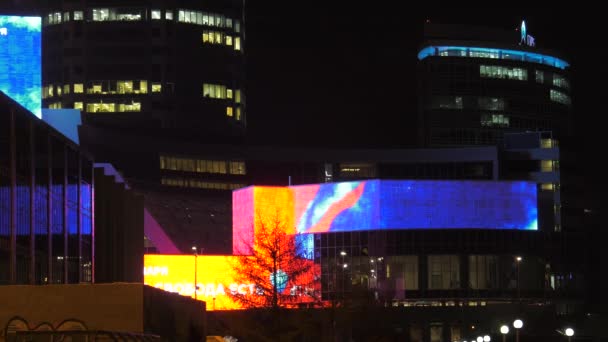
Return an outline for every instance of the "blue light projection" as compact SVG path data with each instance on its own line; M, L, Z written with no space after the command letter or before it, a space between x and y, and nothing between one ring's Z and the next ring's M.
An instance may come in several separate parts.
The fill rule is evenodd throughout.
M569 63L559 58L547 55L527 51L493 48L456 46L427 46L419 51L417 59L422 60L430 56L451 57L472 57L477 58L500 59L528 62L547 65L553 67L561 69L565 69L569 67Z
M0 90L40 118L41 114L41 17L4 16L0 15Z
M372 180L367 181L298 186L291 187L295 192L296 208L302 208L303 212L296 212L296 222L297 232L301 234L366 230L401 229L504 229L537 230L537 189L535 183L522 181L433 181L411 180L394 181L386 180Z

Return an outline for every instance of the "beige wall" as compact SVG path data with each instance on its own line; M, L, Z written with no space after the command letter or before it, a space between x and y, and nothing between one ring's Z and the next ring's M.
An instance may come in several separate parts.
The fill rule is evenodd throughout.
M129 284L116 283L112 284L84 284L62 285L32 286L20 285L0 287L0 335L1 337L7 324L13 317L18 316L26 320L31 329L44 322L48 322L55 327L63 321L73 319L83 322L89 330L105 330L143 333L144 290L142 284Z

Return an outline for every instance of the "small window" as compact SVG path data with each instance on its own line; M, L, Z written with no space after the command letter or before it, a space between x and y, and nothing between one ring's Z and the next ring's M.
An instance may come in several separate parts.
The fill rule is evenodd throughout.
M232 20L231 18L226 18L226 27L228 28L232 28L233 25Z
M228 99L232 99L233 97L233 90L231 89L227 89L227 93L226 96Z
M81 110L82 112L83 108L83 102L74 102L73 108L76 109Z
M230 107L230 106L226 108L226 115L230 117L234 116L233 115L233 107Z
M169 10L168 9L165 13L165 19L168 20L173 20L173 12Z
M84 88L82 83L77 83L79 84L74 84L74 93L82 93L84 92Z
M160 20L161 18L161 10L157 9L153 9L155 10L151 10L151 19L154 20Z
M238 88L235 92L235 102L239 104L241 103L241 92Z
M235 32L240 33L240 22L237 20L235 20Z
M233 37L231 36L226 36L225 39L225 44L228 46L232 46L233 44Z
M241 108L239 107L237 107L236 110L236 115L235 119L238 121L240 121L242 116L241 112Z
M70 12L64 12L63 15L63 21L65 22L70 20Z
M63 93L67 95L70 94L70 86L71 85L68 84L64 85L63 89Z
M154 93L160 93L162 90L162 84L160 83L152 83L151 88L151 92Z
M83 19L83 11L74 11L73 14L73 20L78 21L84 20Z
M235 50L240 51L241 49L241 41L240 37L235 37L234 40L234 46Z

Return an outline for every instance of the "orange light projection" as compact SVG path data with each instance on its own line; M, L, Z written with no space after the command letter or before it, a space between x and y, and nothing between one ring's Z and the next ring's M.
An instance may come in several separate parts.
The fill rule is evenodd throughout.
M255 295L255 285L251 283L236 283L232 265L237 261L238 256L204 256L184 255L158 255L152 254L144 256L144 284L167 291L194 298L194 284L196 283L198 287L195 298L206 302L208 311L243 309L242 305L231 298L229 293L245 295ZM195 261L197 268L195 281Z

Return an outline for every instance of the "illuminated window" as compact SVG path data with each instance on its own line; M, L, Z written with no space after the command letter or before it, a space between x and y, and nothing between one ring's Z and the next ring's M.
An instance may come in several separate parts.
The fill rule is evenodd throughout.
M557 141L552 139L541 139L541 148L552 148L557 146Z
M241 113L241 109L242 108L238 107L236 109L236 115L235 119L238 121L240 121L242 117Z
M241 103L241 92L238 88L235 92L235 102L239 104Z
M481 126L486 127L509 127L510 125L510 121L509 117L502 114L485 114L481 116L480 122Z
M102 84L100 83L92 83L90 87L87 89L87 93L90 94L101 94L102 92Z
M569 96L566 94L562 92L552 89L550 89L550 97L551 101L557 102L562 104L569 105L571 104L571 100Z
M235 50L236 50L240 51L241 49L241 41L240 37L235 37L234 40L234 46Z
M485 78L507 79L512 80L522 80L524 81L528 79L527 74L527 70L522 68L485 65L480 65L480 77Z
M84 91L84 87L82 83L77 83L79 84L74 84L74 93L83 93Z
M152 11L151 9L151 19L154 20L160 20L161 18L161 10L157 9L153 9Z
M463 109L463 98L459 96L433 96L431 107L434 109Z
M63 15L63 21L66 22L70 20L70 12L64 12Z
M74 11L73 14L73 20L78 21L83 20L84 14L83 16L83 11Z
M228 28L232 28L232 19L230 18L226 18L226 27Z
M87 107L86 105L87 110L86 111L90 113L107 112L114 112L116 111L116 107L114 103L87 103Z
M485 110L496 111L501 111L505 109L505 103L504 99L500 98L488 97L479 97L478 100L478 105L479 109Z
M92 20L95 21L105 21L110 20L110 12L108 8L95 8L97 9L92 9Z
M154 93L160 93L162 90L162 84L160 83L152 83L151 86L151 92Z
M240 33L240 22L237 20L235 20L235 31L236 33Z
M541 190L546 191L553 191L555 188L553 183L544 183L542 184L541 185Z
M469 281L472 289L493 289L499 287L499 280L498 257L494 255L469 255Z
M568 80L562 76L558 74L553 74L553 85L558 87L566 89L570 89L570 85Z
M232 46L233 44L233 38L234 37L226 35L228 36L225 37L225 44L228 46Z
M173 11L169 10L168 9L165 13L165 19L168 20L173 20Z
M140 112L141 110L141 103L139 102L133 102L130 104L119 104L118 107L118 112Z
M202 39L203 43L209 43L210 41L209 37L209 33L208 31L204 31L202 35Z
M246 174L245 163L243 162L230 162L230 174L237 175L244 175Z
M61 109L62 107L62 106L61 102L53 102L55 103L51 103L48 108L53 109Z
M428 257L428 289L455 289L460 288L460 279L459 256L455 255L432 255Z
M70 86L71 85L67 84L63 86L63 93L67 95L70 94Z
M226 110L226 115L230 117L234 116L233 115L233 107L227 107Z
M57 96L61 96L62 94L62 87L59 85L57 85L55 89L56 89Z
M140 80L139 90L140 91L135 93L147 94L148 90L148 84L147 80Z
M226 97L229 99L232 99L233 97L233 90L231 89L227 89Z
M544 72L540 70L535 70L535 74L536 82L539 83L544 83Z
M555 170L556 168L556 164L554 161L550 160L542 160L540 164L540 171L543 172L551 172Z
M82 112L83 108L83 102L74 102L73 108L76 109L81 110Z
M225 99L226 97L226 86L214 84L203 84L203 96L205 97L221 99Z
M118 81L116 82L117 88L117 93L120 94L129 94L133 93L133 82L131 81Z

